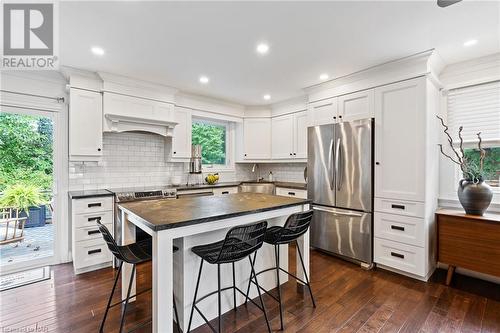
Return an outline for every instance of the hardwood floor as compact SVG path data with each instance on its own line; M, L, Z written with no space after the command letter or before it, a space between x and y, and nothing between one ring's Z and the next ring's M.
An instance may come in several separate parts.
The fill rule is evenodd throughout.
M382 270L365 271L355 265L312 250L311 255L312 285L317 305L316 310L312 306L308 294L297 292L295 281L289 282L282 289L286 300L284 316L285 332L301 332L305 333L340 332L500 332L500 285L457 275L449 288L444 285L446 272L439 270L427 284ZM0 293L0 332L97 332L112 284L114 273L111 268L84 274L74 277L71 263L53 267L52 279ZM238 308L237 312L229 312L223 318L224 332L253 333L267 332L260 310L250 304ZM148 319L151 314L151 296L147 293L138 297L136 304L131 304L126 319L127 330ZM279 329L279 311L277 305L270 297L265 297L266 304L273 329ZM140 286L149 287L151 283L150 263L138 267L138 281ZM116 332L119 324L119 310L116 306L110 313L105 332ZM147 325L135 332L151 332L151 326ZM195 333L211 332L207 327L199 327ZM294 261L294 251L290 251L290 259Z

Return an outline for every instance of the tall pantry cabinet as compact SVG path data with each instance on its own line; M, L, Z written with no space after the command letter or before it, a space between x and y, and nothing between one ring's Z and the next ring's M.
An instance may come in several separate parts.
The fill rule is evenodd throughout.
M423 76L417 78L378 87L374 91L375 113L375 153L374 180L375 184L374 213L374 260L379 266L409 275L426 281L435 268L435 232L434 213L437 206L438 178L437 114L439 103L439 90L429 78Z

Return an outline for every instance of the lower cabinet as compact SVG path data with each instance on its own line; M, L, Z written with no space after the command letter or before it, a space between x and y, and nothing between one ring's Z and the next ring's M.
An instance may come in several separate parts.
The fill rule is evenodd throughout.
M108 230L113 234L113 197L109 196L105 197L85 198L71 200L72 238L72 250L74 273L78 274L98 269L112 265L112 255L107 246L98 228L97 221L99 221L108 228Z
M304 199L307 199L307 190L297 189L288 188L280 187L276 187L276 195L280 196L293 197Z
M383 239L375 237L374 242L374 258L377 263L405 272L419 276L426 276L427 273L426 268L426 260L427 256L424 250L424 248L401 243L394 241Z
M227 187L217 188L213 188L213 194L216 196L221 195L225 195L238 193L238 187L236 186L232 187Z

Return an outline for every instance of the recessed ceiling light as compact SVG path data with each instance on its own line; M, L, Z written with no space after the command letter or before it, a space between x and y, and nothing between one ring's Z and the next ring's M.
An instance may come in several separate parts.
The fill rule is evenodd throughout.
M103 56L105 53L104 49L100 47L96 46L95 46L91 48L91 50L94 55Z
M200 83L204 84L208 84L210 80L209 79L207 76L200 76L199 81Z
M258 43L256 50L259 54L263 54L263 55L268 53L269 49L269 45L265 43L260 43L259 45Z
M469 47L474 45L477 44L477 40L475 39L471 39L473 40L469 40L463 43L463 44L465 47Z
M327 80L329 77L329 75L325 73L324 73L320 75L319 78L321 80Z
M272 97L268 94L264 94L266 95L263 95L263 99L266 100L270 100L271 98Z

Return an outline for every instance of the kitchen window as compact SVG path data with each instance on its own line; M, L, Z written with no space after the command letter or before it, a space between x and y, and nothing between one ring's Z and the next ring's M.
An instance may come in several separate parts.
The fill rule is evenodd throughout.
M485 83L451 90L448 95L448 123L450 127L450 133L454 139L455 147L458 148L459 143L458 132L460 126L463 126L462 136L464 141L463 145L465 156L479 165L479 156L477 132L481 132L482 146L486 153L484 161L483 168L485 175L485 181L491 186L495 192L500 192L500 187L499 183L500 175L500 81ZM457 168L457 179L463 178Z
M206 171L228 169L232 169L232 130L233 126L231 122L217 120L198 118L193 118L192 125L192 145L202 145L202 161L203 169L209 169Z

